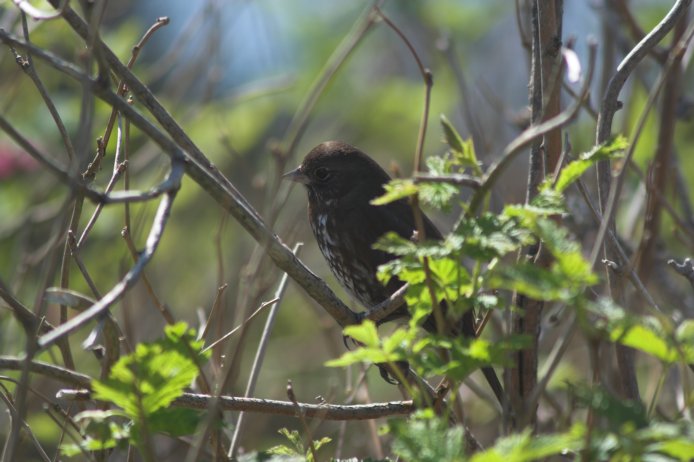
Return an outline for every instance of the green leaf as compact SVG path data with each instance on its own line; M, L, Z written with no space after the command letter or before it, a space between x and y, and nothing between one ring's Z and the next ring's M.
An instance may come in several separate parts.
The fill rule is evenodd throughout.
M379 341L378 331L374 322L367 319L362 322L361 324L348 326L343 329L344 335L350 337L368 347L378 347Z
M288 440L289 445L277 445L267 450L268 454L283 456L287 456L293 460L296 458L310 462L314 462L313 455L309 449L304 447L303 441L298 431L293 430L291 431L285 428L281 428L278 432ZM316 451L326 444L332 441L330 437L324 437L319 440L313 440L313 446ZM284 457L280 460L286 460Z
M472 140L464 141L446 117L442 113L441 118L442 127L444 134L445 140L451 150L455 162L459 164L463 167L471 167L475 174L479 176L483 173L478 162L474 148L474 144Z
M452 199L458 196L459 192L458 188L454 185L442 182L431 182L423 181L418 183L420 200L425 204L444 211L449 211L452 205Z
M418 193L419 189L412 179L394 179L384 185L385 193L381 196L370 201L371 204L376 205L383 205L405 198L412 196Z
M387 431L393 436L392 451L397 455L405 460L423 462L461 462L466 460L464 443L463 428L459 426L449 428L447 420L436 416L431 412L419 411L406 421L399 419L392 419L388 421Z
M620 307L608 299L603 298L594 303L586 304L589 312L596 313L598 321L589 326L599 329L612 341L628 346L653 356L668 364L679 361L692 362L693 341L690 336L693 325L690 320L681 324L674 332L671 326L663 324L659 318L651 316L631 316Z
M426 159L425 162L428 170L431 175L445 175L451 173L451 163L448 158L448 156L431 156Z
M610 339L615 342L637 349L653 356L667 363L672 363L678 360L679 356L675 348L668 344L661 332L657 332L650 328L643 325L634 325L632 326L615 326L610 333Z
M620 135L600 145L596 146L590 151L581 155L578 160L571 162L561 170L554 189L559 192L563 192L567 187L573 183L589 168L597 162L603 160L618 158L628 146L628 142L624 136Z
M174 437L178 437L188 435L193 435L204 417L204 412L195 409L179 408L175 408L167 408L161 409L152 414L149 419L149 425L150 431L164 433Z
M127 440L130 435L131 427L130 422L123 419L121 411L107 410L90 410L81 412L75 416L75 422L83 424L82 433L83 437L78 444L70 444L66 443L61 445L60 449L63 454L67 456L73 456L86 451L98 451L112 449L118 446L122 441Z
M461 153L465 151L464 143L462 137L458 133L444 114L441 114L440 119L446 143L453 151Z
M380 237L377 242L373 246L374 249L381 250L398 256L415 255L417 252L417 244L410 240L402 237L396 233L391 231Z
M680 349L686 362L690 364L694 363L694 320L685 320L676 328L675 337L680 344Z
M490 277L490 287L516 291L533 299L551 301L568 301L579 293L581 288L571 287L568 280L563 275L527 262L522 262L504 267Z
M413 347L416 357L411 360L411 365L419 372L425 372L436 375L444 375L458 381L465 379L469 374L482 367L497 364L504 364L508 362L509 353L530 346L530 337L517 335L494 342L483 339L472 339L460 337L454 339L435 337L420 341ZM441 348L449 352L448 357L444 358L440 355Z
M491 214L486 214L476 218L470 218L461 221L451 237L446 238L447 246L459 248L460 252L467 257L484 262L501 257L522 247L535 241L528 230L522 228L517 220L513 218Z
M348 326L343 329L344 335L352 338L356 341L362 344L359 348L346 352L339 358L325 362L327 367L342 367L357 363L365 362L374 363L391 363L403 360L405 351L411 335L406 329L396 329L390 336L383 339L379 338L376 326L374 322L367 319L359 325Z
M93 381L94 397L99 400L108 401L122 408L129 417L135 420L139 420L169 405L171 401L181 395L186 387L194 380L198 373L196 361L202 363L210 355L200 353L204 341L197 341L194 330L188 330L184 322L165 328L166 338L147 344L138 344L134 352L121 358L113 367L108 378L102 381L97 380Z
M544 460L553 456L558 456L581 449L585 436L585 427L581 424L575 424L568 432L558 434L533 436L530 430L526 430L519 434L512 435L499 439L493 447L476 454L471 458L471 462L522 462L540 460Z

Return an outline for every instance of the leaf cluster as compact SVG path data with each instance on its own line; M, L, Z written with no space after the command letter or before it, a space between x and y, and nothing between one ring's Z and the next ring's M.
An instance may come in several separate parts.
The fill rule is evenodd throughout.
M142 445L142 434L163 433L173 436L193 435L202 417L202 412L190 409L168 407L172 401L181 395L197 376L200 367L209 357L209 352L203 354L204 341L196 339L195 331L189 328L183 322L164 327L165 336L155 342L138 344L133 352L118 360L106 379L92 381L93 397L118 408L101 411L86 411L77 415L76 420L83 423L83 439L79 445L66 444L61 447L64 454L73 455L81 452L107 449L128 443Z

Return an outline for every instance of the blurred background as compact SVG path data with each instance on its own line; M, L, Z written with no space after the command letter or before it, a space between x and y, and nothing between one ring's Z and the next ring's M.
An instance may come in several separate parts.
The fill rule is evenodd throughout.
M103 15L102 38L126 63L133 46L158 17L167 16L171 21L148 41L132 71L149 87L198 146L234 184L289 247L303 241L300 258L348 302L319 253L307 222L305 190L280 182L280 174L295 167L314 145L333 138L357 145L395 175L410 175L426 90L416 62L401 39L381 21L361 38L308 111L304 105L336 52L354 36L372 2L362 1L273 0L109 1ZM438 116L445 114L466 138L473 137L479 159L488 166L527 123L528 53L520 37L529 33L526 9L507 0L434 0L416 2L388 1L382 9L411 42L434 80L425 155L445 153ZM154 292L177 318L197 327L204 323L216 301L221 307L206 336L210 342L240 323L263 302L272 298L281 275L245 231L193 182L185 178L161 244L146 272ZM49 263L62 255L64 231L71 212L67 189L0 132L0 277L29 308L35 307L39 287L59 285ZM344 352L341 332L330 318L290 280L271 339L255 397L286 399L286 381L291 378L298 400L312 402L319 396L330 402L399 399L398 389L381 381L375 369L367 371L370 397L362 387L355 397L353 383L361 371L326 368L322 363ZM68 164L60 135L32 83L19 69L6 46L0 54L0 111L26 138L58 162ZM71 135L82 171L93 155L111 109L103 103L85 99L80 85L37 60L36 67ZM123 206L108 206L102 214L79 252L98 288L104 294L126 273L133 261L120 235L123 224ZM131 345L160 337L165 323L142 282L112 309ZM587 37L603 38L610 13L600 0L565 0L564 43L571 42L585 67ZM131 188L145 190L162 180L169 168L169 159L133 127L130 140L129 165ZM82 64L83 43L61 20L29 21L32 42L70 61ZM298 428L294 419L249 414L241 439L242 447L262 450L280 441L279 427ZM323 423L317 436L347 434L345 454L360 456L373 454L372 423ZM500 183L492 207L524 200L527 158L520 158ZM641 82L627 85L627 109L617 116L616 132L639 114L631 108L643 103L655 73L646 63L637 75ZM243 361L228 394L242 394L264 317L265 313L253 321L243 344ZM17 355L25 346L24 334L7 310L0 310L0 354ZM464 390L469 419L484 444L496 434L495 426L486 427L495 413ZM131 205L133 238L138 249L143 247L157 202ZM595 121L585 111L569 130L575 154L593 146ZM694 136L691 121L684 120L677 133L683 176L692 179ZM632 10L646 31L662 17L672 2L631 1ZM56 441L59 429L38 408L28 419L42 442ZM21 35L18 9L9 1L0 2L0 27ZM99 362L78 347L88 330L72 337L74 352L83 371L98 375ZM635 156L642 166L652 154L657 126L649 121ZM103 189L111 176L115 143L112 139L94 185ZM69 288L91 295L89 287L72 264ZM636 180L625 188L626 200L635 201L644 195ZM36 378L33 384L51 397L59 385ZM623 231L632 233L639 217L619 216ZM434 214L434 221L447 231L456 215ZM85 201L79 232L95 209L93 204ZM599 108L600 79L595 79L591 107ZM92 124L84 130L85 114L93 103ZM57 307L49 305L48 319L57 322ZM673 239L673 251L686 247ZM568 369L558 380L577 372ZM54 361L48 352L40 358ZM684 91L692 96L691 82Z

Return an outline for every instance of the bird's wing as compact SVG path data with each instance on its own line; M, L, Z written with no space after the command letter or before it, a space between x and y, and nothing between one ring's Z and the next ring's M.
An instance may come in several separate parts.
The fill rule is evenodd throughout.
M354 247L364 258L364 262L375 272L378 266L393 259L393 255L380 251L369 251L375 242L388 232L394 232L406 239L410 239L416 229L412 208L404 199L382 206L361 207L350 211L347 222L358 228L353 234L355 240ZM423 214L426 237L428 239L442 239L441 234L429 219ZM397 289L398 285L390 291Z

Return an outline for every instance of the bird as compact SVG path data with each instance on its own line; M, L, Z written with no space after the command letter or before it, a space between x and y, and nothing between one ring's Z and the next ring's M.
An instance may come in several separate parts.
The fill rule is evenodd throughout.
M313 148L297 168L283 175L284 179L303 184L307 190L309 223L320 250L337 280L350 296L369 309L381 303L405 284L397 278L391 278L385 286L377 278L378 267L396 258L393 254L373 248L375 242L388 232L394 232L406 239L411 239L417 230L412 207L406 198L383 205L373 205L371 201L385 193L384 187L391 179L387 172L374 160L356 147L341 141L326 141ZM467 337L475 338L475 326L474 313L468 309L464 314L456 331ZM499 401L503 403L503 389L492 367L483 367L482 371ZM439 240L443 238L438 229L427 216L422 213L425 239ZM409 316L407 306L402 306L380 322L382 323ZM423 322L422 328L430 332L438 331L432 315Z

